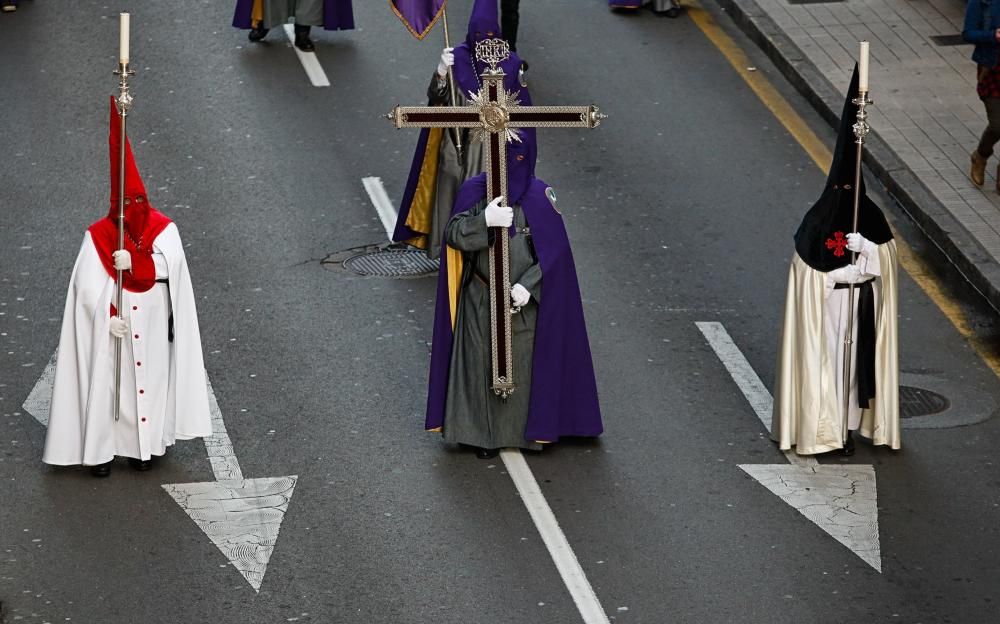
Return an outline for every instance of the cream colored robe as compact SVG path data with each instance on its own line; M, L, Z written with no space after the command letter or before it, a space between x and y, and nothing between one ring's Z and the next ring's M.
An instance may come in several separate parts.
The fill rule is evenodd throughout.
M837 368L839 345L831 345L827 335L826 318L829 309L827 298L827 274L810 268L796 253L791 262L777 367L772 420L772 437L784 451L795 447L797 454L807 455L821 453L842 448L844 420L842 398L837 387L842 371ZM880 274L876 284L876 396L861 414L860 433L877 445L887 445L894 449L900 448L900 427L898 403L897 264L895 241L878 246Z

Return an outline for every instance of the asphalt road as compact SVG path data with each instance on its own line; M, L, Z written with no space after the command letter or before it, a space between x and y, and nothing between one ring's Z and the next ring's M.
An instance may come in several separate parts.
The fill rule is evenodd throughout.
M244 475L300 477L259 594L249 585L160 485L213 480L202 442L180 442L151 473L133 473L122 463L106 481L40 464L45 429L20 408L55 348L69 274L85 227L104 212L108 195L107 96L113 92L118 8L91 0L71 3L24 0L17 14L0 14L0 595L10 622L112 624L189 622L576 623L582 620L502 463L480 461L421 430L435 281L367 278L320 265L330 253L384 241L384 231L360 180L380 175L394 201L400 197L417 135L378 118L396 103L420 103L441 46L435 32L422 44L411 38L382 2L355 2L358 31L316 34L317 55L333 86L314 89L281 32L256 46L231 27L229 2L131 3L136 70L130 135L152 202L178 223L195 283L207 367ZM901 279L899 324L903 383L937 389L953 402L932 428L907 428L898 454L862 445L850 462L876 466L883 571L879 573L736 467L785 462L695 323L720 321L769 388L793 232L825 177L690 20L611 14L602 0L551 0L523 6L519 50L530 62L534 103L596 103L612 116L599 130L541 130L538 174L556 188L574 246L606 424L600 442L566 442L527 459L608 617L622 623L990 622L1000 600L1000 481L995 463L997 378L910 278ZM829 145L834 136L739 34L730 34ZM937 274L984 335L994 332L994 321L953 274ZM905 240L934 263L938 258L894 211L888 210ZM460 37L468 8L453 1L451 22Z

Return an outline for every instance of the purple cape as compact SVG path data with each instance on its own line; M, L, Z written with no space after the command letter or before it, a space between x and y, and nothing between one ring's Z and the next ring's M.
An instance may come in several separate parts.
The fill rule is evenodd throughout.
M429 128L423 128L420 132L408 179L405 188L392 238L393 242L405 242L423 235L413 230L406 225L417 188L421 172L423 168L427 144L429 137Z
M349 30L354 28L352 0L324 0L324 18L323 29L328 30ZM252 29L252 13L254 0L237 0L233 21L233 26L242 29Z
M528 419L524 436L526 440L556 441L565 436L596 437L603 431L594 370L573 257L562 217L553 207L546 193L547 185L536 178L522 197L520 203L531 229L534 245L543 274L543 295L539 304L536 322ZM425 427L430 431L443 426L453 340L447 280L447 254L441 254ZM467 210L486 197L486 183L484 174L468 180L460 189L453 214Z
M640 8L642 5L644 0L609 0L609 6L613 8Z

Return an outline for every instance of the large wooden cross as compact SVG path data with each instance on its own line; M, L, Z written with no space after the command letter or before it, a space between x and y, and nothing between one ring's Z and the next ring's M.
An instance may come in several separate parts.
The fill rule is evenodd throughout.
M397 106L386 117L395 123L396 128L475 128L477 138L487 144L484 154L484 168L487 174L487 201L500 195L508 206L507 143L520 140L516 128L595 128L606 116L594 106L521 106L515 93L508 93L504 87L504 72L498 65L510 56L509 45L503 39L492 38L476 43L475 57L489 66L482 74L480 92L472 95L472 105L458 107ZM509 261L509 238L504 228L493 227L489 264L492 359L492 391L505 400L514 390L513 361Z

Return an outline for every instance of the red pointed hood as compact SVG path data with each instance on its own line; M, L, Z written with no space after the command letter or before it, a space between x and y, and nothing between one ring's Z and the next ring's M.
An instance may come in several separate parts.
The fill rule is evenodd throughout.
M152 259L153 241L171 221L167 217L153 208L150 204L129 143L126 136L125 153L125 248L130 252L133 269L123 274L123 287L134 292L143 292L150 289L155 283L155 269ZM121 144L121 119L113 96L110 100L110 120L109 143L111 191L108 215L92 225L89 230L103 265L111 277L116 277L112 253L118 249L119 157L119 148Z
M145 188L138 169L136 165L130 143L126 136L125 155L125 217L127 233L138 241L146 223L150 209ZM110 175L111 186L108 217L117 223L118 215L120 177L119 172L119 151L121 143L121 119L114 98L110 97L109 145Z

